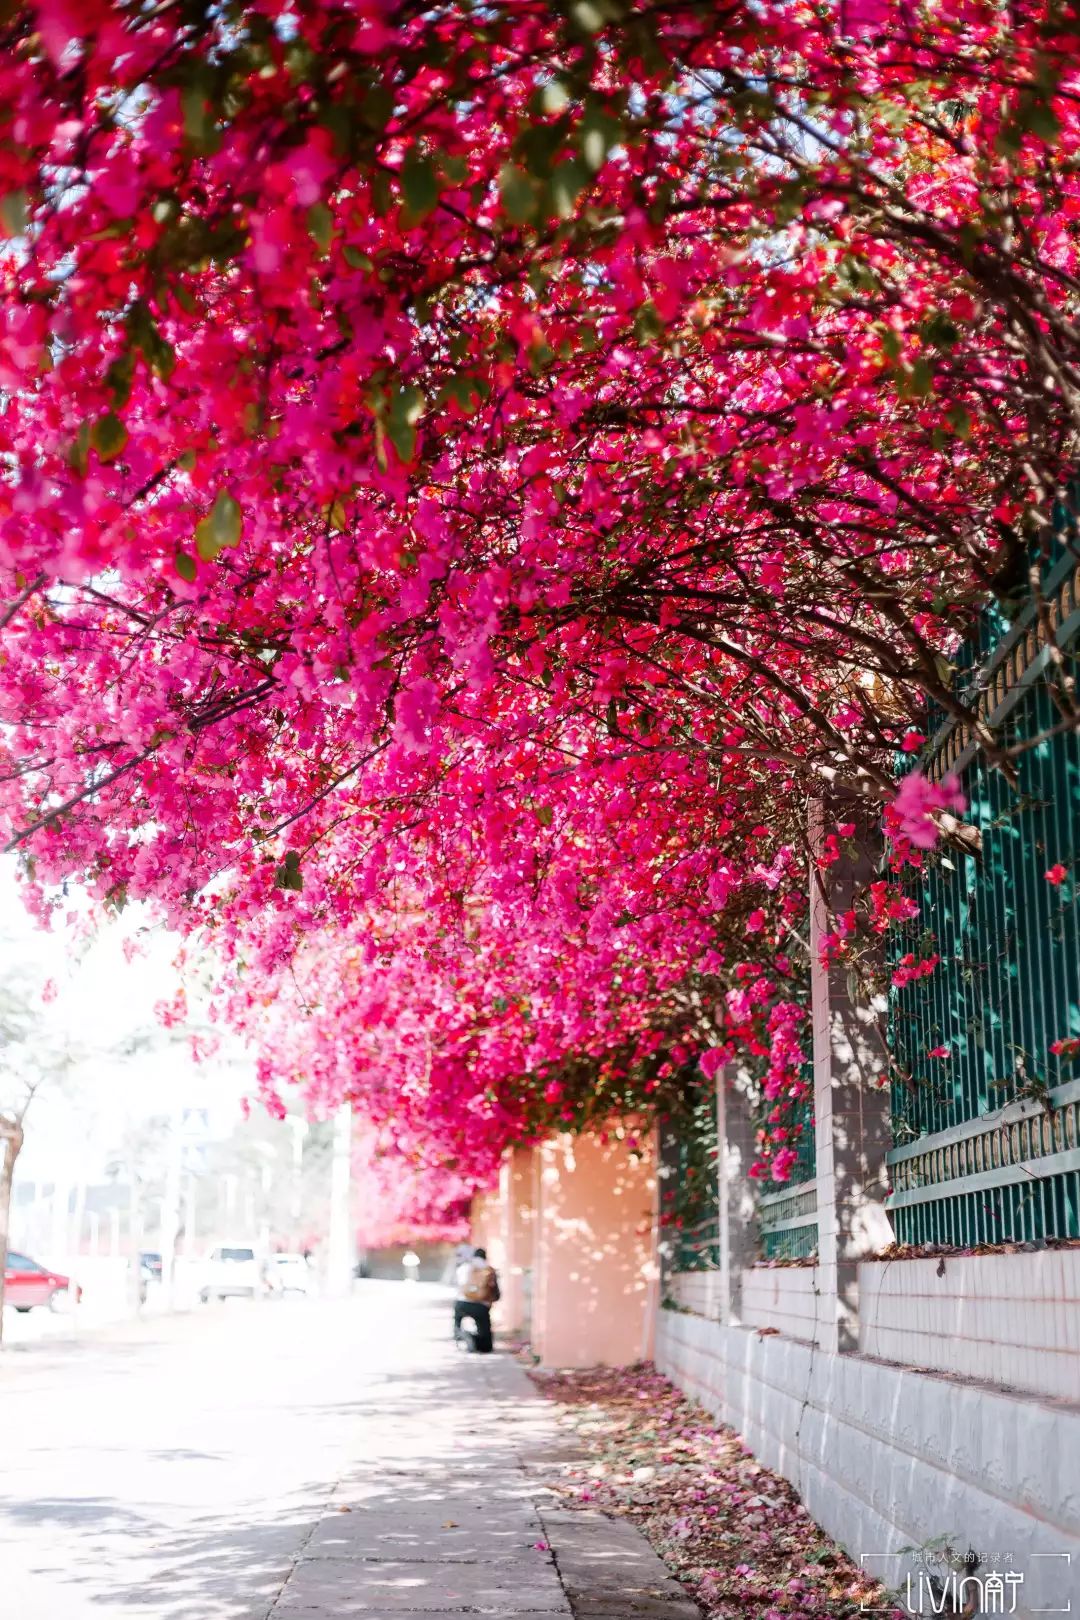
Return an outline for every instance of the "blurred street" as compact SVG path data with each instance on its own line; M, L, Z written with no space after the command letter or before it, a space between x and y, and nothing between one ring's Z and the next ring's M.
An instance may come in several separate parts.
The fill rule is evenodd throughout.
M464 1517L442 1505L443 1489L459 1486L469 1459L468 1429L484 1423L470 1401L485 1401L491 1378L522 1375L503 1358L462 1357L448 1341L448 1302L439 1288L368 1282L344 1301L234 1301L179 1316L102 1327L78 1336L11 1344L0 1356L0 1615L6 1620L262 1620L269 1614L323 1612L317 1603L281 1595L285 1580L322 1518L339 1511L333 1492L344 1488L354 1509L385 1505L384 1515L330 1518L330 1527L405 1521L409 1514L386 1496L388 1474L436 1481L424 1523ZM541 1533L530 1506L503 1507L502 1531L515 1555L546 1562L532 1547ZM330 1548L326 1561L304 1563L300 1571L330 1570L349 1578Z

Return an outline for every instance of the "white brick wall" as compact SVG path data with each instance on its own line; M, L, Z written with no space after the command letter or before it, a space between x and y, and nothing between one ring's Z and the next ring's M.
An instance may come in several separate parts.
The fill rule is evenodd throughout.
M720 1314L720 1273L714 1270L675 1273L666 1278L664 1293L685 1309L710 1319L717 1319Z
M1034 1399L883 1363L857 1354L834 1354L781 1335L762 1337L758 1331L661 1310L657 1338L657 1364L677 1383L740 1432L760 1459L793 1481L813 1517L853 1555L894 1552L948 1535L959 1545L1009 1553L1025 1577L1016 1613L1026 1617L1037 1609L1080 1609L1080 1406ZM903 1565L899 1558L874 1563L890 1584L899 1584ZM1032 1555L1070 1553L1071 1565L1063 1558Z
M883 1359L1040 1394L1080 1400L1080 1249L934 1259L859 1263L859 1351Z
M819 1275L817 1267L762 1267L743 1270L742 1275L742 1319L748 1326L771 1329L806 1342L817 1343L819 1327Z

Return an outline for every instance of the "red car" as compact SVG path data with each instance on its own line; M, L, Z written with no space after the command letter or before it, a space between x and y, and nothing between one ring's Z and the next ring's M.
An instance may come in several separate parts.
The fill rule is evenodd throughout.
M80 1301L83 1291L67 1277L51 1271L25 1255L9 1250L6 1257L4 1276L4 1301L18 1311L25 1313L37 1306L46 1306L55 1310Z

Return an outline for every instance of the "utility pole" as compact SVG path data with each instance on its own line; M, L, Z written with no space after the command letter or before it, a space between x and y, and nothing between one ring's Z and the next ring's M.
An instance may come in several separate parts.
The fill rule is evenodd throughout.
M335 1117L330 1182L330 1207L327 1262L327 1292L332 1296L345 1296L351 1291L353 1262L353 1240L351 1214L351 1171L352 1115L351 1105L346 1103L339 1108Z
M67 1177L58 1174L53 1184L51 1215L50 1258L54 1267L61 1268L67 1263L70 1239L71 1185Z
M184 1248L185 1260L190 1263L196 1254L197 1246L197 1179L194 1172L189 1172L185 1190L184 1207Z
M303 1168L304 1146L308 1131L308 1122L303 1116L291 1115L286 1120L292 1135L292 1169L289 1216L290 1220L290 1245L293 1250L300 1250L300 1229L303 1211Z
M176 1238L180 1220L180 1208L182 1144L179 1118L175 1113L170 1117L165 1189L161 1213L161 1270L162 1304L165 1311L171 1311L175 1304L175 1278Z
M142 1243L142 1218L139 1176L133 1160L128 1161L128 1173L130 1178L129 1195L129 1222L128 1241L130 1254L129 1265L129 1295L134 1311L138 1313L142 1303L141 1247Z

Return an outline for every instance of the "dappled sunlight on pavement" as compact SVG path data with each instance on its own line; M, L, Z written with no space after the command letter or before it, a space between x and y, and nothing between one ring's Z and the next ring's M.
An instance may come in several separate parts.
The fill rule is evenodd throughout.
M348 1301L234 1306L15 1354L0 1361L0 1554L5 1572L3 1615L24 1620L300 1620L477 1614L550 1620L571 1615L686 1619L694 1609L647 1601L646 1589L620 1600L612 1590L611 1558L631 1574L635 1547L581 1541L585 1520L563 1514L547 1483L547 1459L558 1452L551 1411L511 1357L463 1355L450 1341L449 1297L435 1287L366 1283ZM574 1576L572 1610L559 1569L561 1545ZM608 1565L593 1594L580 1574Z

